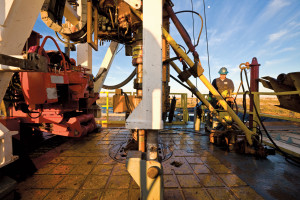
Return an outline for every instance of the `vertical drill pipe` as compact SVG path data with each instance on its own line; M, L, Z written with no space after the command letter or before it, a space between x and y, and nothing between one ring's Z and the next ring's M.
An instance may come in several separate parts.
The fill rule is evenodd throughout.
M250 65L250 70L251 68L250 75L250 88L251 92L258 92L259 86L259 81L258 83L259 75L259 68L260 64L258 64L257 59L255 57L252 59L252 63ZM253 114L250 114L249 117L249 125L250 129L253 129L253 127L257 127L256 126L256 122L252 121L254 120L254 118ZM250 112L254 113L253 112L253 109L254 97L252 93L250 96ZM255 123L255 126L252 125L254 125Z
M133 51L132 64L136 67L137 75L136 82L138 85L139 88L141 83L142 85L143 75L143 60L142 41L142 26L141 26L139 27L138 27L135 34L134 35L134 39L135 37L136 41L133 46ZM138 88L137 87L136 93L137 97L142 98L142 89Z
M142 84L143 76L143 64L138 64L136 68L137 68L137 83ZM142 89L137 89L137 97L142 97L143 91L142 93Z
M145 152L145 130L138 130L138 150L142 152Z
M190 80L186 80L186 82L191 89L199 100L201 100L210 111L216 116L217 120L219 120L222 125L227 126L226 122L224 122L224 120L218 116L218 113L213 107L206 99L203 94L202 95ZM180 74L182 72L178 66L173 62L170 62L170 64L177 73Z
M158 131L156 130L147 130L147 160L158 160Z
M216 98L220 104L229 114L238 125L244 132L246 136L249 146L253 144L251 136L256 133L254 133L249 130L245 125L239 118L226 102L218 92L212 85L206 77L202 74L201 75L200 73L199 78L203 83ZM194 63L186 54L164 28L163 30L163 34L166 39L177 53L183 58L190 67L194 67ZM199 62L199 63L201 67L200 61Z
M166 4L165 8L177 29L183 39L191 52L192 52L195 59L197 61L199 60L199 56L193 44L189 35L177 17L172 8L170 5Z
M162 107L163 119L165 122L167 115L167 111L168 113L170 105L169 96L169 88L170 72L170 68L168 63L164 64L163 63L162 86L163 84L162 91L163 92L162 99ZM162 60L166 60L170 58L170 48L168 43L165 38L162 38ZM166 11L164 11L163 14L164 15L163 22L163 26L168 32L169 30L169 18L167 15Z

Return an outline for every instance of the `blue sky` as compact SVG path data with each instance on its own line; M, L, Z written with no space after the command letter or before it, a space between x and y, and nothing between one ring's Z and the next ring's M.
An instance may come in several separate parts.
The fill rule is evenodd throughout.
M232 79L237 90L240 80L239 75L240 71L238 67L241 62L251 61L253 57L257 57L258 61L261 65L260 70L260 77L267 76L277 77L280 73L286 73L300 70L300 0L205 0L206 4L206 8L208 39L212 80L218 77L218 72L219 68L224 66L228 68L229 72L228 77ZM105 84L109 85L118 83L125 79L134 69L131 65L131 57L125 57L124 47L115 58L111 69L108 74ZM205 32L204 28L197 50L205 71L204 75L208 77L208 71ZM103 58L109 43L105 43L97 52L93 52L93 73L96 74L100 67ZM54 32L43 23L39 16L34 28L35 31L39 32L43 35L50 35L54 36ZM177 15L192 37L192 17L190 13ZM191 10L191 1L173 0L174 6L174 11L187 10ZM186 92L190 94L187 90L172 80L170 81L171 92ZM171 23L170 33L178 43L184 45L184 43L173 24ZM194 4L194 10L204 16L202 0L193 0ZM195 14L195 37L197 38L201 23L200 19ZM203 93L209 92L198 79L198 89ZM122 89L126 91L133 91L133 84L130 83ZM45 49L54 49L53 43L49 42ZM260 86L260 91L269 91L261 86ZM171 74L177 76L176 72L172 69ZM76 59L76 53L72 53L71 56ZM59 44L63 49L63 43ZM192 82L196 83L193 77ZM170 56L174 56L173 52Z

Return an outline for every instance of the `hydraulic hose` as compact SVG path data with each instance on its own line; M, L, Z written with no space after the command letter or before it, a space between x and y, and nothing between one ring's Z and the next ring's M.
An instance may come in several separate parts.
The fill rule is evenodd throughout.
M133 79L136 74L136 70L135 68L132 72L125 80L118 84L109 86L107 85L103 85L102 88L110 90L112 90L120 88L124 86Z
M189 87L184 84L179 80L170 74L170 77L178 83L187 89L195 95L198 96L194 93L196 92L192 92L194 91Z

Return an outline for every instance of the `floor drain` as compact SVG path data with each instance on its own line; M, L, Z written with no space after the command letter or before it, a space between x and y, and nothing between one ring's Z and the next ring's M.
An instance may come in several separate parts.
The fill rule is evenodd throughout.
M179 167L183 164L182 163L177 161L173 161L173 162L169 164L176 167Z

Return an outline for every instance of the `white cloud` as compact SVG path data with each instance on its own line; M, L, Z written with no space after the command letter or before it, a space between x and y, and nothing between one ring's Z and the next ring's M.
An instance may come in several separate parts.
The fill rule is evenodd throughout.
M266 61L264 65L266 67L272 67L272 66L280 64L285 62L289 60L290 59L284 58L280 58L282 59L278 59L270 60Z
M198 12L200 12L198 11L203 9L203 2L201 1L196 1L198 2L194 2L194 10Z
M273 0L266 8L265 12L264 13L261 17L262 19L267 20L274 16L274 15L278 14L279 11L285 7L291 4L290 3L288 0Z
M199 59L200 57L200 61L208 61L208 57L206 56L200 56ZM210 58L211 60L211 57Z
M288 47L284 48L278 51L277 53L282 53L296 50L296 48L294 47Z
M300 27L300 22L293 21L288 24L288 25L292 27L296 28Z
M280 39L288 33L288 31L286 30L280 30L280 31L269 35L268 39L268 43L272 43Z

